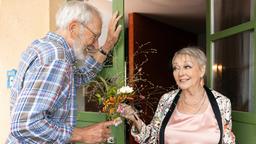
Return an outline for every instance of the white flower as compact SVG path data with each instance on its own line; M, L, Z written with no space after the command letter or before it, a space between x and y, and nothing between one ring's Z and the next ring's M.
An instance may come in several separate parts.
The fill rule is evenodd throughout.
M128 86L125 86L121 87L121 88L117 90L117 94L125 94L132 93L134 91L132 87Z

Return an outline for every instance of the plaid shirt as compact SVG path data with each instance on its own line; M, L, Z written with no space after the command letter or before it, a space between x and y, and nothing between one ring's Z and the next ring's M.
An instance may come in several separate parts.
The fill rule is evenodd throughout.
M76 112L77 108L76 103L76 88L82 84L88 83L91 79L95 77L97 72L101 71L102 65L98 63L90 56L87 57L83 66L79 67L74 66L76 63L73 50L68 45L64 38L54 33L48 33L44 38L34 41L28 49L23 53L14 84L13 88L11 90L11 132L6 143L67 143L72 135L72 131L76 124Z

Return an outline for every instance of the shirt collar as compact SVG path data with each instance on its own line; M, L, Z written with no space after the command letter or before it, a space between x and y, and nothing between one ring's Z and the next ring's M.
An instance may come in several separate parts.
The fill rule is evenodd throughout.
M62 36L52 32L48 32L46 36L48 39L55 41L59 44L64 47L65 51L67 51L68 58L73 64L76 63L76 60L74 52L72 48L71 49L67 42Z

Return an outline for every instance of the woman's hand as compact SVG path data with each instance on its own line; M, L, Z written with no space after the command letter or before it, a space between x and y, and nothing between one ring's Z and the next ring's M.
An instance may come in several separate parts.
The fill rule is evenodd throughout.
M136 113L136 111L129 105L122 103L123 104L119 104L117 111L118 112L122 115L121 116L133 122L135 122L137 118L135 115Z
M117 111L118 112L122 115L121 116L127 119L133 123L137 129L138 130L140 131L142 126L142 122L143 123L141 119L138 116L136 110L129 105L122 103L123 104L119 104Z

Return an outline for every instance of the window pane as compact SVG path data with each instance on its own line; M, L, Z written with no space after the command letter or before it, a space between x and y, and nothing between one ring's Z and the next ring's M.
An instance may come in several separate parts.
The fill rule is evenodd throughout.
M252 106L251 102L252 92L253 69L252 58L253 50L251 46L252 42L252 32L247 31L233 36L228 38L219 40L214 43L214 61L212 71L213 69L213 88L231 99L232 107L234 110L245 111L251 111Z
M250 21L251 14L251 1L253 0L214 0L214 30L215 32L223 30L240 24L246 22Z

